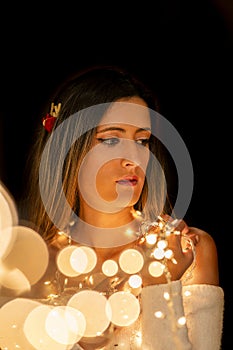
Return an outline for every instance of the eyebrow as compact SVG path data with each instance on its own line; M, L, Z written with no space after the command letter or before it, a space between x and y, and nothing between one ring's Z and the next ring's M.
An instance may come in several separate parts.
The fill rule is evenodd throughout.
M97 134L100 133L106 132L109 131L119 131L123 133L127 132L125 131L126 130L120 127L116 127L112 126L114 127L107 127L103 129L96 132ZM147 127L143 128L138 128L136 131L136 133L143 131L151 131L151 128L150 127Z

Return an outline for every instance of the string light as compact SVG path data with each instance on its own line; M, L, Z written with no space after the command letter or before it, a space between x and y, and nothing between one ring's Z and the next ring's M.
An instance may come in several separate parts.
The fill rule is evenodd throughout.
M63 349L63 345L73 345L84 338L95 339L104 337L109 338L113 327L122 327L132 325L140 316L140 294L144 284L142 271L146 269L150 277L155 279L164 275L169 286L172 277L168 267L168 262L177 264L173 251L169 247L168 237L173 234L178 235L182 234L176 228L179 222L175 220L168 223L160 216L153 222L144 220L141 213L137 211L136 216L141 221L140 230L136 234L136 239L132 248L125 249L115 258L98 261L98 256L93 248L72 243L70 237L64 232L58 232L59 236L67 236L68 245L60 250L56 258L56 266L57 270L55 278L44 282L44 288L48 288L47 298L29 306L27 315L24 307L24 330L21 334L24 343L29 342L39 349L39 344L44 342L49 344L58 343L58 349ZM168 305L174 329L185 325L185 316L176 319L173 307L172 294L169 289L163 296ZM40 320L40 327L43 328L38 334L32 330L32 324L36 325L36 319ZM193 242L188 236L182 235L192 250L195 258L195 251ZM153 315L160 320L167 316L160 310L156 310ZM57 329L52 328L55 315L59 316L56 321ZM57 288L57 294L51 291L55 284ZM141 342L141 336L140 331L137 335L138 342ZM190 278L192 271L191 268L185 278ZM8 307L11 302L5 305L6 312Z

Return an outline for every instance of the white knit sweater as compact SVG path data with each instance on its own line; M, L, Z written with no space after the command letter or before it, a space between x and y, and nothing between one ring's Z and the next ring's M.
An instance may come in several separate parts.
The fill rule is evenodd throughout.
M103 347L88 347L76 345L72 350L85 349L93 349L116 350L116 349L133 350L220 350L223 325L224 303L224 293L221 287L210 285L198 285L182 286L181 281L175 281L167 284L148 286L142 289L141 298L141 305L142 311L139 319L131 326L123 328L113 334L109 344ZM182 326L177 326L177 319L185 315L186 323ZM157 311L162 311L162 318L154 317ZM166 300L164 296L165 291L170 293L170 299Z

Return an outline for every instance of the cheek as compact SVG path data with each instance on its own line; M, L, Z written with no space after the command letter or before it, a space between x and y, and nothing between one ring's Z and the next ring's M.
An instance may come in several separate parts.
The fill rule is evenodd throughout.
M96 175L96 187L97 191L102 198L106 200L112 201L116 199L117 198L116 181L117 172L116 169L118 168L119 164L115 164L120 162L117 159L116 161L112 160L112 161L105 164L99 169Z
M97 172L97 177L101 176L105 174L105 175L112 174L116 173L116 170L119 166L119 160L110 160L110 161L103 163L99 168Z

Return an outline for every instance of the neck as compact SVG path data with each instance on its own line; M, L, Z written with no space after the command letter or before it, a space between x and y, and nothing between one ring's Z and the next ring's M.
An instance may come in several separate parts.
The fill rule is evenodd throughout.
M136 216L135 217L136 211L132 208L125 208L117 213L105 213L94 210L85 206L79 213L79 220L73 228L72 233L72 239L79 243L97 247L107 248L105 247L111 248L124 245L134 241L138 238L138 233L140 222Z
M92 208L87 205L81 207L79 214L80 219L84 222L90 225L100 228L115 228L124 225L126 225L133 221L135 217L134 216L135 210L131 207L127 207L122 209L115 213L107 213L98 211Z

